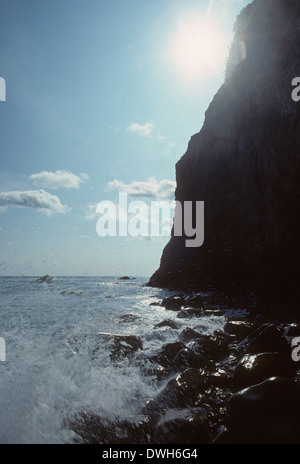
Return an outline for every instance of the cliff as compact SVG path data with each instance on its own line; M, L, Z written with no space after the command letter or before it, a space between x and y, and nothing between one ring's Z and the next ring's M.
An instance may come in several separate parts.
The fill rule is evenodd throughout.
M189 289L200 291L208 288L225 289L252 289L265 297L285 298L297 293L300 245L300 104L292 100L292 79L300 75L300 6L298 0L255 0L242 11L236 21L234 38L228 60L225 81L214 97L205 114L204 124L199 133L192 136L186 152L176 165L177 186L175 196L177 201L205 201L205 237L203 245L197 248L186 248L185 243L186 237L175 237L173 232L169 242L163 251L159 268L150 279L149 286Z

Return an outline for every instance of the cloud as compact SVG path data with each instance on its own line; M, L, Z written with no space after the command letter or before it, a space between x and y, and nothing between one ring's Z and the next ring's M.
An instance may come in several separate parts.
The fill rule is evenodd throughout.
M85 173L80 173L79 176L69 171L61 170L54 171L56 172L43 171L39 173L35 173L29 176L29 180L33 183L34 186L38 187L54 189L61 188L78 188L81 183L88 180L89 176Z
M116 179L108 183L109 189L115 189L134 197L141 197L154 199L159 200L170 200L174 199L174 194L176 186L176 182L167 179L161 180L159 183L155 178L151 178L146 181L132 181L130 184L126 184Z
M128 130L133 134L136 134L142 137L154 138L155 139L159 141L164 140L164 136L160 135L155 135L154 133L156 128L153 122L149 121L143 124L135 123L131 123Z
M144 123L146 124L133 123L130 125L129 130L131 133L135 133L143 137L150 137L152 134L155 127L152 121L148 122Z
M0 192L0 209L4 211L7 208L12 206L27 207L39 210L38 211L47 215L51 215L53 213L66 213L69 209L66 205L62 205L58 197L47 192L41 189L42 190L15 191L4 192Z
M88 220L92 220L97 219L99 215L96 212L97 204L90 204L85 207L85 211L84 218Z

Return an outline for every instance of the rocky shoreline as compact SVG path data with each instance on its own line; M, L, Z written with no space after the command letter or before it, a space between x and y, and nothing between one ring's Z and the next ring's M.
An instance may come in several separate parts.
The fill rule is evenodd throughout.
M226 314L226 304L223 308L209 297L204 302L201 293L186 297L181 293L155 303L165 308L166 318L154 327L158 330L166 326L177 328L175 319L187 321L185 327L174 342L162 345L150 355L143 352L142 340L135 336L104 334L111 342L112 362L130 357L139 365L142 375L153 378L157 384L157 395L146 403L141 411L142 421L109 421L89 412L84 411L66 425L78 435L78 443L126 444L300 444L299 426L300 408L300 364L297 357L292 357L292 341L300 335L300 324L295 323L287 313L284 319L273 322L264 314L250 309L246 316L238 315L227 317L223 328L215 331L212 335L202 334L189 325L191 318ZM176 318L167 318L171 311Z

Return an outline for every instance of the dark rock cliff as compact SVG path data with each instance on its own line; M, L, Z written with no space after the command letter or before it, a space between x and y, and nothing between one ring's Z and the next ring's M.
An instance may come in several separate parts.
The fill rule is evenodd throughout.
M205 201L205 237L203 245L197 248L186 248L185 237L172 237L163 251L160 266L150 279L149 286L201 290L208 288L235 288L256 289L258 293L267 297L290 296L297 293L300 257L300 103L292 100L292 79L300 75L300 5L298 0L255 0L242 11L236 21L234 39L228 59L225 81L213 99L205 114L205 121L200 132L192 136L186 152L176 165L177 188L175 195L177 201Z

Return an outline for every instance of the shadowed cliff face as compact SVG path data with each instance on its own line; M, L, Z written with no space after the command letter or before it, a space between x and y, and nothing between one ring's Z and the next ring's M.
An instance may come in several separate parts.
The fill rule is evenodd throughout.
M185 248L185 237L172 237L163 252L160 267L150 279L149 285L200 290L208 287L257 289L267 297L282 294L289 295L297 288L300 259L300 104L292 100L292 79L300 74L300 7L298 0L256 0L242 11L237 21L235 36L229 56L225 81L206 111L204 125L198 134L192 136L186 152L176 165L177 188L176 199L182 202L189 200L205 202L205 242L200 248Z

